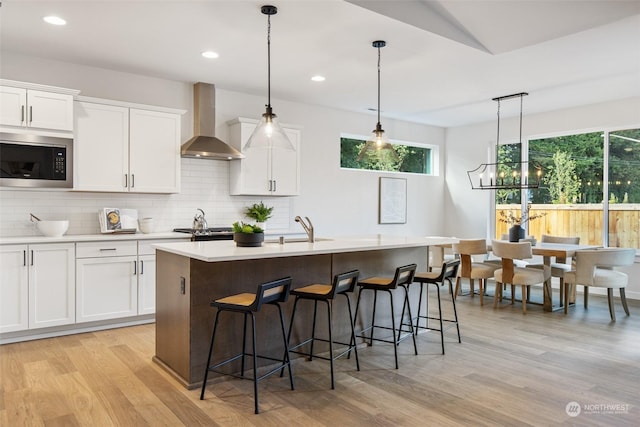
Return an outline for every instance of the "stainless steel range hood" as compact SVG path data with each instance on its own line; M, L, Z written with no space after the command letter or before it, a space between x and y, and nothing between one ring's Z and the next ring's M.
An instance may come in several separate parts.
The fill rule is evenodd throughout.
M245 157L239 151L214 136L215 132L215 85L199 82L194 85L194 136L182 145L181 150L182 157L201 158L228 160L239 159Z

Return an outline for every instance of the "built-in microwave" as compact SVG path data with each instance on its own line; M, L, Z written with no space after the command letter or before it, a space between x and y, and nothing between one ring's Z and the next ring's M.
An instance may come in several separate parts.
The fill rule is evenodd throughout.
M73 139L27 134L0 133L0 186L11 187L73 188Z

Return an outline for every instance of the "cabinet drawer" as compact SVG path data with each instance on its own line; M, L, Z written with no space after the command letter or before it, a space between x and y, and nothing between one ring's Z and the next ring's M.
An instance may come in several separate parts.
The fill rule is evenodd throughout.
M137 241L131 241L120 242L112 241L107 241L105 242L83 242L77 243L76 250L76 258L94 258L120 256L137 256Z

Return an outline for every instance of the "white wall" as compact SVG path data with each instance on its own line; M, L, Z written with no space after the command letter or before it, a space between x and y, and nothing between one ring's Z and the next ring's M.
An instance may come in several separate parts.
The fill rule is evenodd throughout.
M488 148L495 146L496 136L496 122L491 122L446 129L446 174L445 207L447 214L445 221L444 234L465 238L487 237L487 228L492 200L490 191L472 190L466 172L475 168L482 162L486 162L488 155ZM580 131L589 131L611 129L621 129L640 126L640 98L630 98L622 100L533 115L525 115L523 119L523 138L538 137ZM501 142L518 142L518 117L501 121ZM628 290L628 296L640 299L640 264L635 264L631 278L632 282Z
M273 98L272 103L275 111L284 123L302 126L301 171L301 195L296 197L241 197L229 195L228 163L223 161L182 159L182 192L176 195L139 195L108 193L79 193L58 191L0 190L0 236L36 234L28 219L28 211L43 217L68 217L71 221L69 234L95 233L99 230L96 213L101 207L122 207L139 209L141 215L157 218L157 229L165 231L177 226L188 227L197 207L205 210L210 225L228 225L241 218L242 209L250 203L261 200L275 206L274 217L268 224L269 230L302 232L301 227L293 221L294 215L309 216L314 224L317 236L328 235L375 233L426 235L442 234L444 215L440 202L443 198L444 184L444 158L440 163L441 176L437 177L343 170L339 169L339 138L341 133L368 135L375 124L375 115L358 114L315 106L283 101ZM79 89L82 95L189 110L182 120L182 140L186 141L192 134L192 82L179 82L54 61L11 53L3 53L0 71L1 78ZM378 181L380 176L399 176L407 179L408 197L408 219L405 225L378 225ZM218 87L216 101L217 136L224 140L228 137L227 121L239 116L257 119L264 111L265 98L223 90ZM444 129L398 121L383 119L384 128L393 139L428 143L441 146L440 152L444 153Z

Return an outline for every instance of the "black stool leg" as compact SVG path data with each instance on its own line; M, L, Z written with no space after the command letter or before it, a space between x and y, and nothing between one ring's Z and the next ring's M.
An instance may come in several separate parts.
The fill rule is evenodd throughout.
M282 332L285 350L285 361L287 365L289 374L290 382L291 389L294 390L294 383L291 364L289 349L289 343L285 329L285 322L283 313L280 304L275 303L278 309L279 313Z
M439 321L440 329L441 342L442 352L443 356L445 354L444 341L444 337L443 318L441 302L440 288L439 283L434 283L437 292L438 308Z
M333 347L332 324L332 300L325 300L327 305L328 323L329 342L330 352L329 354L331 374L331 389L335 389L334 374L334 356Z
M295 316L299 299L299 295L298 297L297 295L294 301L294 304L291 317L289 329L287 336L287 342L290 342L294 323ZM286 360L289 348L288 347L285 349L285 353L283 356L283 361ZM284 363L283 366L280 372L280 377L283 377L284 373Z
M418 335L419 325L419 320L421 316L422 295L423 293L423 283L419 281L420 289L418 303L418 309L416 319L416 325L414 329L414 333ZM428 319L424 320L427 322L426 326L428 327ZM427 306L427 317L428 315L428 304ZM427 289L427 294L428 294L428 290Z
M355 319L352 315L352 312L350 302L348 295L342 294L346 297L350 321L351 331L351 337L350 344L352 343L349 350L348 357L349 358L351 353L351 349L353 349L356 361L357 370L360 371L359 359L358 358L356 341L355 332Z
M362 290L361 288L358 292L358 296L356 305L355 312L352 323L353 326L352 331L356 330L355 329L355 325L357 321L357 317L359 309L360 302L360 298L362 294ZM355 336L355 332L353 335L352 342L353 346L356 346L357 342ZM347 354L347 359L350 359L351 355L350 351L348 355Z
M254 398L255 414L259 414L259 407L258 384L257 356L256 349L256 330L255 315L252 313L250 313L252 321L252 342L253 364L253 371L254 393Z
M245 368L245 364L246 346L246 339L247 323L247 319L248 313L244 313L243 318L244 318L243 327L243 340L242 349L241 370L241 376L243 376L244 378ZM254 351L255 353L255 349L254 347Z
M402 287L405 292L405 302L403 305L403 309L406 303L409 319L410 333L412 337L414 348L414 354L418 355L416 339L416 335L413 326L413 320L408 293L408 285L403 285ZM398 342L400 342L401 336L401 332L403 319L401 317L400 322L400 327L398 333Z
M314 349L315 337L316 326L317 312L317 306L318 300L314 300L314 309L312 327L311 343L310 348L309 356L308 360L311 361L313 360Z
M454 317L457 331L458 339L459 343L461 343L461 337L459 325L455 299L452 293L452 302L454 314ZM449 284L449 288L450 292L451 292L453 288L451 280L448 278L447 280ZM485 284L486 286L486 281Z
M393 295L391 291L387 290L386 292L388 292L390 297L391 309L392 330L394 338L393 346L394 350L395 368L399 369L397 349L400 335L400 331L398 331L398 338L396 338L396 330L395 317L393 299Z
M378 290L374 289L374 299L372 317L370 336L369 346L372 346L373 342L373 338L375 321L376 310L377 300L377 291ZM395 336L395 331L394 333L394 338Z
M203 400L208 377L209 367L211 364L211 360L214 342L218 323L219 313L220 315L220 310L217 310L214 322L209 352L208 356L207 363L205 370L203 383L200 398L200 400Z

